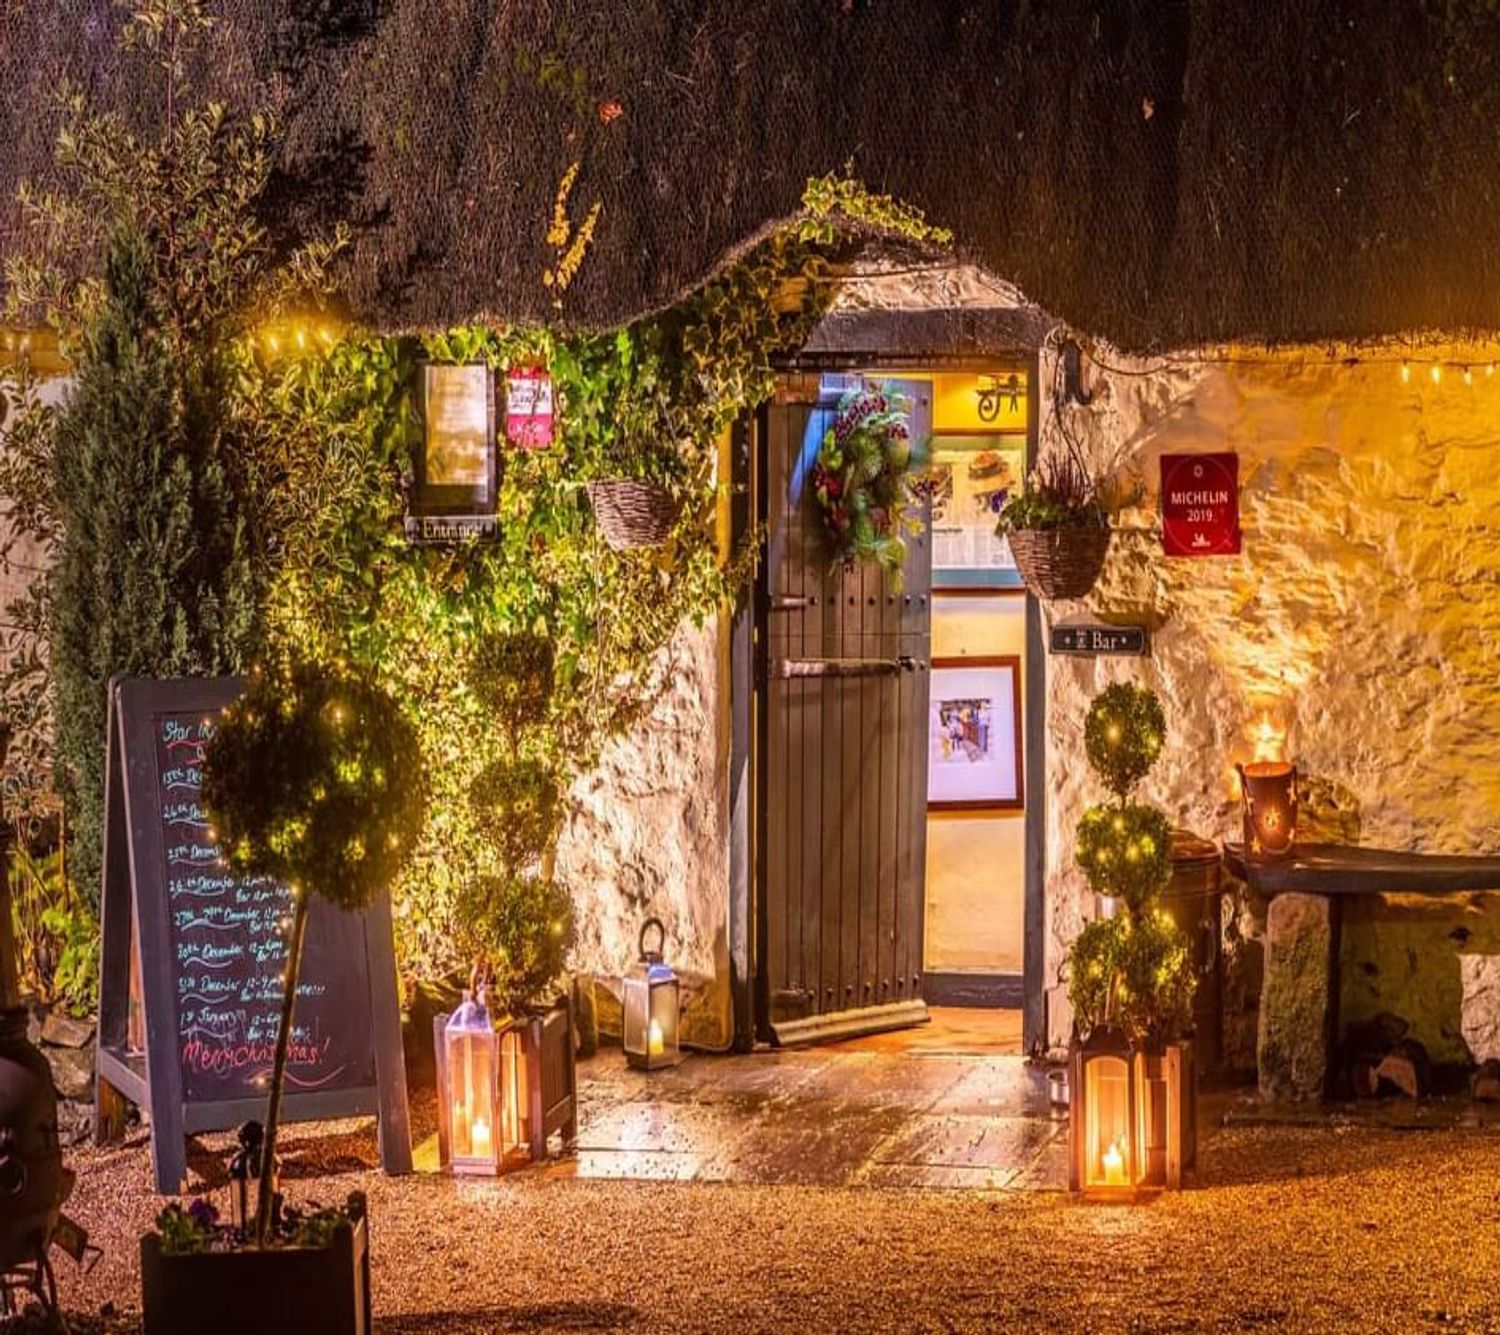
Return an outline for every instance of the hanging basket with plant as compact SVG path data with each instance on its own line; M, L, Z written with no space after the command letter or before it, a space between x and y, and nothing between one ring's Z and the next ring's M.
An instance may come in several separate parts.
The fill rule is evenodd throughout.
M703 469L703 452L692 422L674 408L672 381L656 343L642 331L624 330L615 339L616 360L611 376L596 386L588 403L572 405L589 444L584 461L586 489L600 534L613 551L628 551L657 547L668 541L682 514L685 499Z
M834 423L824 435L811 476L813 492L822 518L826 542L835 566L848 569L860 562L875 563L900 587L906 554L905 535L921 532L922 523L909 509L919 497L917 474L927 463L927 443L911 440L908 400L883 389L864 389L844 395Z
M591 481L586 487L599 529L606 542L613 550L620 551L660 546L668 538L681 513L681 501L662 483L641 479L614 478Z
M996 531L1007 539L1017 567L1030 592L1043 599L1082 598L1090 592L1101 573L1110 544L1111 530L1095 481L1072 452L1043 460L1022 490L1011 498L1001 512Z

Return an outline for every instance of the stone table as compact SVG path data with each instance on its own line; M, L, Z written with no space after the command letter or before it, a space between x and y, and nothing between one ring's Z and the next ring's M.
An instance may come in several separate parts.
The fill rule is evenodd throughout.
M1350 897L1377 894L1449 895L1462 892L1500 889L1500 857L1473 857L1419 854L1349 845L1313 843L1296 845L1289 856L1278 859L1247 858L1242 844L1225 844L1224 857L1228 870L1268 900L1263 983L1257 1034L1258 1083L1263 1098L1307 1101L1331 1093L1339 1035L1340 967L1343 903Z

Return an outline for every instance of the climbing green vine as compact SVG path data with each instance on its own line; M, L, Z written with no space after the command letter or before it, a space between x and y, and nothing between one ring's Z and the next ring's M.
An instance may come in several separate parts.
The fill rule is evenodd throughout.
M238 365L243 398L257 406L265 436L278 441L283 542L268 604L268 638L306 658L348 662L374 674L418 731L428 776L428 820L394 896L399 956L408 978L449 972L482 957L508 1000L518 1003L552 975L572 928L551 865L569 783L596 763L604 744L641 720L674 670L673 645L683 622L701 624L737 592L748 572L754 548L721 550L719 452L725 428L772 391L776 353L800 345L829 304L843 216L933 240L920 217L842 181L810 183L807 210L679 306L610 334L563 334L543 329L454 329L418 340L346 336L327 352L304 336L305 355L287 356L297 338L272 329L244 345ZM549 450L504 450L495 541L443 549L410 546L400 530L416 428L411 392L414 368L422 360L549 369L557 405L557 437ZM591 479L624 475L660 481L683 503L668 542L647 552L613 553L597 533L584 487Z

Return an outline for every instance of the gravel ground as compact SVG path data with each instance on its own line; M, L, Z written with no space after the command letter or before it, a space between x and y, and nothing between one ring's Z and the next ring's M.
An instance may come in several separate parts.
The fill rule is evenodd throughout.
M1057 1193L934 1191L583 1181L549 1172L474 1184L427 1176L387 1179L372 1169L375 1145L367 1123L289 1127L288 1188L293 1198L332 1201L358 1186L371 1196L377 1331L409 1335L501 1331L755 1332L1500 1331L1500 1137L1472 1131L1407 1132L1348 1127L1236 1126L1219 1131L1204 1145L1201 1188L1131 1207L1084 1205ZM131 1331L138 1294L135 1239L157 1210L143 1139L121 1148L73 1152L81 1183L70 1208L106 1253L89 1276L60 1261L64 1303L83 1330ZM192 1165L209 1186L221 1184L228 1140L216 1137Z

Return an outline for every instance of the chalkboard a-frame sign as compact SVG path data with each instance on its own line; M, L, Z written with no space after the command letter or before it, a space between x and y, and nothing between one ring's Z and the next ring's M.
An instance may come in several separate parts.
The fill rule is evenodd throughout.
M110 686L102 911L102 967L96 1087L96 1136L103 1142L117 1125L121 1095L150 1110L155 1185L163 1194L180 1192L186 1172L185 1136L264 1117L285 965L282 928L290 910L288 891L273 879L235 875L222 864L199 799L202 754L218 716L242 691L240 678L157 681L117 678ZM389 1173L409 1172L411 1153L389 904L382 898L364 913L350 914L315 897L310 906L283 1105L286 1121L377 1114L382 1165ZM131 987L132 951L137 951L139 999ZM139 1025L129 1019L133 1003L141 1008Z

